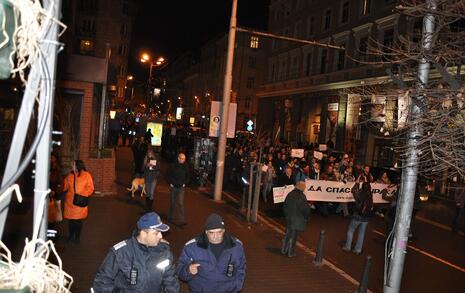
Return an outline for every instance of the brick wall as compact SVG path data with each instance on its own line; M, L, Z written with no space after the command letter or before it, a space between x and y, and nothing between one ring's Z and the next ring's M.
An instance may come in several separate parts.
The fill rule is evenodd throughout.
M88 170L92 173L94 181L95 190L101 192L116 192L115 177L116 179L115 165L115 161L114 156L111 158L98 159L94 158L88 158L85 162Z
M89 157L90 152L91 140L92 103L93 97L94 84L89 82L69 81L58 81L57 86L61 88L81 91L84 93L81 107L80 136L79 156L81 160L83 160L87 168L92 174L94 182L95 191L104 192L116 192L115 180L116 176L115 171L115 157L113 153L111 158L98 159Z

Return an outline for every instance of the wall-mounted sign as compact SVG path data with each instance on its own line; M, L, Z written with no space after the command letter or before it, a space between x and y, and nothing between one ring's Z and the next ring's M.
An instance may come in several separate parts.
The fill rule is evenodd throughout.
M328 109L326 110L331 111L338 111L338 108L339 104L337 103L328 103Z

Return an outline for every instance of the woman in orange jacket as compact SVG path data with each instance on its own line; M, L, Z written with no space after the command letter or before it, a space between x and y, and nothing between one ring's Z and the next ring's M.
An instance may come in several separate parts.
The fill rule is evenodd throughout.
M75 160L73 163L72 171L64 180L64 189L66 193L64 205L64 218L69 220L69 236L68 240L75 243L79 243L82 226L82 221L88 217L88 207L82 207L74 205L73 202L75 193L87 197L91 196L94 191L93 179L90 173L86 171L85 166L82 160Z

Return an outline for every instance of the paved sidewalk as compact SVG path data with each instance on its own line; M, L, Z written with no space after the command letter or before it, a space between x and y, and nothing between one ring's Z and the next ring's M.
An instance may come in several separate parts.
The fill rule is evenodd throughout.
M248 225L231 202L218 203L211 200L207 196L187 189L185 199L187 226L181 228L169 223L171 230L164 236L170 242L176 258L185 243L203 230L204 221L208 214L214 212L221 214L224 218L227 230L243 241L247 259L247 276L243 292L353 292L357 287L328 266L313 267L311 255L298 248L296 258L283 257L279 252L282 235L263 224ZM65 271L71 274L75 280L72 292L88 292L100 264L111 246L129 236L138 218L143 212L143 202L141 198L130 199L124 188L120 187L117 195L106 197L95 197L91 200L89 217L84 223L81 241L79 245L66 244L58 242L57 247L64 264ZM155 210L165 219L169 203L168 186L162 178L157 186L154 206ZM185 283L182 287L182 292L187 292L187 287Z

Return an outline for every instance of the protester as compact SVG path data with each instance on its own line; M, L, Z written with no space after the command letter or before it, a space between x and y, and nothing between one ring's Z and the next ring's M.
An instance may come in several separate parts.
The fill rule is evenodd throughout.
M72 172L65 178L63 190L67 192L65 197L64 210L64 218L68 220L69 226L69 234L68 241L77 244L80 242L80 238L83 222L83 220L87 218L88 214L88 205L82 206L76 205L76 199L82 196L82 201L87 201L94 191L93 179L90 173L86 171L85 165L82 160L74 160L72 168Z
M187 282L191 293L233 293L241 291L244 282L246 271L246 260L243 247L242 242L236 238L226 233L223 219L217 214L210 214L205 223L205 232L185 244L178 261L177 269L177 273L180 279Z
M282 244L281 253L290 257L295 256L295 247L298 235L298 233L305 230L308 221L310 216L310 207L307 203L307 200L303 192L305 189L305 181L298 181L294 189L288 194L285 200L283 207L284 214L286 219L286 233Z
M137 222L137 228L132 237L118 243L112 247L103 262L98 271L93 284L93 292L97 293L104 292L164 292L168 293L173 292L179 292L180 287L175 272L175 267L172 253L168 242L163 239L162 232L169 231L169 226L162 223L159 215L154 212L150 212L143 215Z
M144 166L144 178L146 193L146 204L147 210L151 210L153 205L155 188L156 188L157 178L160 172L160 162L157 158L151 146L148 150L143 162Z
M177 162L173 164L167 174L167 180L170 186L170 205L168 219L170 222L174 222L174 218L173 218L176 207L176 201L179 205L179 217L180 225L186 225L184 213L184 197L185 187L188 181L188 167L186 161L186 157L184 153L179 153L177 158Z
M372 195L371 186L367 178L361 175L361 181L357 180L352 190L353 195L355 200L355 208L353 216L348 228L346 242L343 248L344 251L351 251L358 255L362 253L363 244L366 230L373 205L373 199ZM352 240L354 232L358 227L358 234L357 241L355 246L352 251ZM362 182L362 187L360 191L359 183Z

